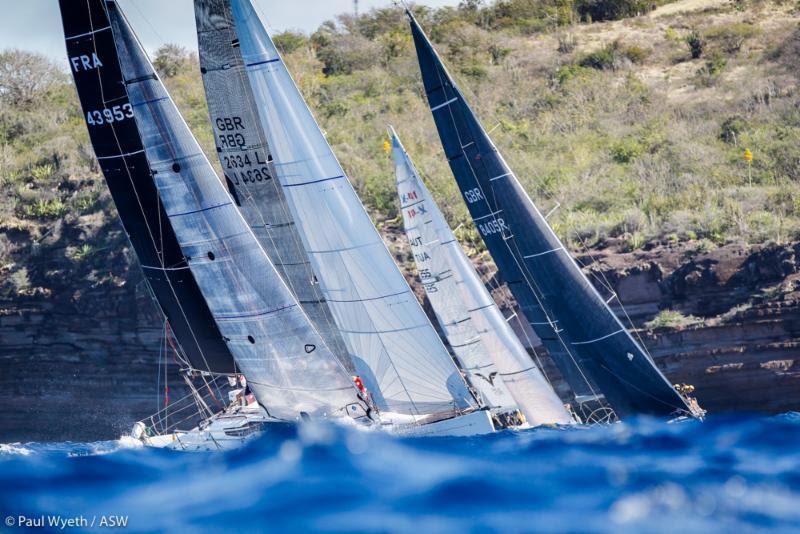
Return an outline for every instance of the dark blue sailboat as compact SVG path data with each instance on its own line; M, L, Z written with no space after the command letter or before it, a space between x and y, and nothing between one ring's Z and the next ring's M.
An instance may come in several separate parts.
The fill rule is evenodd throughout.
M619 417L643 414L662 416L699 415L658 370L650 357L633 338L588 280L523 188L494 145L445 68L432 45L411 13L407 9L426 94L446 156L474 221L503 278L534 330L540 338L577 396L594 393L595 385Z

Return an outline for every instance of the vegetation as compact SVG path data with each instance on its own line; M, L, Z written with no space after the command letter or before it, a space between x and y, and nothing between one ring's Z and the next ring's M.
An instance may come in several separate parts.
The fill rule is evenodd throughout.
M646 323L645 322L645 327L650 329L661 328L678 328L700 324L704 321L702 319L691 315L685 316L681 312L673 310L662 310L654 319Z
M673 12L639 17L665 2L633 0L463 0L459 6L433 10L419 7L414 10L500 149L543 212L548 213L557 232L573 246L591 246L608 238L620 238L632 250L657 242L698 241L697 250L735 240L757 243L800 239L800 95L796 89L800 52L800 18L793 5L765 0L720 4L709 11L682 11L679 4L667 6ZM0 271L7 287L38 286L56 270L102 281L117 277L119 268L101 270L126 244L90 145L76 95L63 65L21 50L0 51ZM474 232L442 152L422 90L414 49L402 12L394 7L327 22L310 35L285 31L274 38L356 188L378 222L398 216L391 161L382 149L387 122L395 125L454 228L463 222L460 232ZM175 45L164 45L153 61L207 153L215 154L196 57ZM63 265L33 268L30 259L37 243L60 248ZM742 156L746 147L754 154L750 168Z

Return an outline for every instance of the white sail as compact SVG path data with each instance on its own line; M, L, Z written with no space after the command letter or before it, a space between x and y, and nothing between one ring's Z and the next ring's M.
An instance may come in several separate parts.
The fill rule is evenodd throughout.
M265 136L271 148L277 174L322 290L359 374L380 410L416 416L434 413L453 413L475 404L459 371L393 260L311 113L249 0L232 0L231 4L243 57Z
M511 409L518 407L531 425L554 424L571 424L573 420L555 393L513 332L474 269L419 175L396 134L392 128L392 147L398 191L401 201L401 209L408 239L413 251L420 280L452 348L474 386L490 406Z
M258 243L177 110L131 29L114 2L107 3L113 33L130 104L128 110L135 119L153 179L158 189L158 194L184 255L224 339L257 399L275 419L294 420L304 413L314 417L346 416L352 410L363 416L357 392L349 377L315 330ZM113 122L126 119L125 112L114 113L114 102L106 102L107 109L93 120ZM118 155L119 166L125 167L127 154Z

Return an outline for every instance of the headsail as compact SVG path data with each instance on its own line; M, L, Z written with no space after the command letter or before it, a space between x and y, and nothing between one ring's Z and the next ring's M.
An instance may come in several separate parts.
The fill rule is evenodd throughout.
M70 65L94 150L114 201L122 224L142 267L145 278L177 341L191 366L198 370L225 373L235 373L234 360L219 331L181 251L150 174L150 169L133 116L133 109L123 84L109 21L101 0L79 2L59 0Z
M449 163L475 222L502 275L537 333L544 332L543 340L573 387L581 382L569 373L576 370L587 373L620 417L638 414L668 415L691 412L686 402L674 389L596 291L537 209L480 124L413 16L408 12L427 98ZM542 327L551 325L557 339L569 349L565 356L554 339L547 343L548 331ZM577 362L571 360L570 355L577 355Z
M304 413L318 417L344 415L350 408L363 415L356 391L348 376L311 325L261 248L177 110L116 3L110 0L105 3L122 74L115 84L125 87L150 171L189 268L195 277L223 337L258 400L274 418L292 420ZM113 54L113 49L102 51L107 55Z
M374 399L380 410L416 416L433 413L453 413L474 403L458 370L392 258L318 126L252 5L246 0L231 0L231 7L243 58L264 133L271 147L276 171L321 287L360 376L374 395Z
M554 424L571 424L573 420L555 393L513 332L474 269L419 175L396 134L392 128L392 145L398 192L407 236L413 250L419 277L440 323L443 327L451 346L471 381L491 406L510 408L516 404L531 425Z
M196 0L194 4L198 38L200 64L216 146L227 186L245 219L272 262L328 346L349 370L353 370L353 366L315 276L288 206L280 183L276 180L269 146L263 134L238 44L232 17L227 0Z

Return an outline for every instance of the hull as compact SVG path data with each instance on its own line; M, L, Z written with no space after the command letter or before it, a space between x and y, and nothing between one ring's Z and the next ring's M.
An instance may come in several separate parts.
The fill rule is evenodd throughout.
M137 432L135 426L133 437L139 440L145 446L191 452L222 451L235 449L275 427L271 425L283 425L292 424L267 418L259 408L241 410L233 414L221 414L211 419L204 425L188 431L177 431L167 434L148 436ZM426 424L395 424L383 425L375 429L394 435L405 437L463 437L489 434L495 431L490 412L482 410L463 415Z
M495 429L490 412L483 410L431 423L419 425L392 425L382 429L393 435L415 437L463 437L489 434L493 433Z

